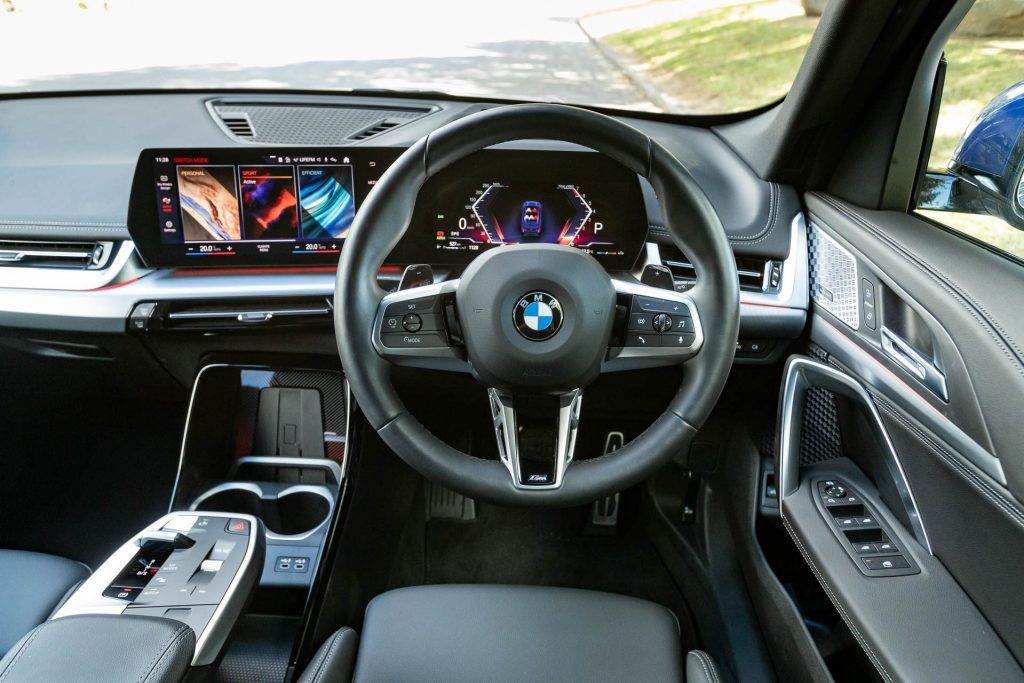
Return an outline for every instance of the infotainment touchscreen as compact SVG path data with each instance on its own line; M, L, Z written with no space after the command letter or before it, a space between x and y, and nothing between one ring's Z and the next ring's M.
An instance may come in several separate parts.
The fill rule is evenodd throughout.
M141 154L134 181L129 214L129 229L142 257L149 266L185 266L335 263L360 205L382 173L402 151L388 148L292 148L234 148L200 150L146 150Z

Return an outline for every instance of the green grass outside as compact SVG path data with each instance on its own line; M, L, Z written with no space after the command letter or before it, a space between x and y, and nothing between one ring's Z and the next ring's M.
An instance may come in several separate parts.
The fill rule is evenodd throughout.
M763 0L709 10L684 19L613 34L604 40L629 61L640 66L651 80L694 113L718 113L744 111L776 101L788 93L818 21L793 12L793 3L786 0ZM997 38L977 38L953 35L946 48L947 76L928 168L944 170L960 137L975 115L998 93L1024 78L1024 36ZM1000 219L962 214L927 212L931 218L1024 258L1024 233L1004 224Z
M758 5L765 6L778 3L760 2L714 9L689 18L611 35L605 39L610 46L624 53L627 58L650 65L650 76L693 112L710 113L745 111L782 98L788 91L817 23L816 19L798 16L773 20L751 17Z

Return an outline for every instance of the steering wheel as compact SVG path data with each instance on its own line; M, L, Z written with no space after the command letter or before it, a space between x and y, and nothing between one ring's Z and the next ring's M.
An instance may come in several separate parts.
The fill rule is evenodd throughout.
M562 105L513 105L483 111L448 124L416 142L383 174L358 213L338 263L335 298L335 326L339 353L352 392L365 417L387 445L424 476L471 497L505 505L566 506L586 503L644 480L686 447L717 401L730 371L738 332L738 283L733 254L716 211L685 168L665 148L635 129L604 115ZM670 235L695 266L698 284L685 293L642 285L632 277L613 278L592 256L569 246L526 244L489 250L474 259L459 278L387 294L378 285L379 268L410 225L418 192L426 180L467 155L495 144L524 139L549 139L579 144L605 154L651 182L659 199ZM655 365L683 365L683 382L668 407L647 430L615 452L573 462L582 392L600 373ZM391 382L391 365L409 365L472 373L488 390L500 459L482 459L457 451L430 432L405 407ZM613 336L613 326L635 330ZM529 431L538 420L546 429Z

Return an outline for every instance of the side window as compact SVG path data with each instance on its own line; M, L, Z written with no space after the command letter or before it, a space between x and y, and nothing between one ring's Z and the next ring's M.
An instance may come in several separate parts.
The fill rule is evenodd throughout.
M920 182L915 212L1024 259L1024 71L1024 3L1006 0L978 0L947 43L945 51L947 66L941 102L926 175Z

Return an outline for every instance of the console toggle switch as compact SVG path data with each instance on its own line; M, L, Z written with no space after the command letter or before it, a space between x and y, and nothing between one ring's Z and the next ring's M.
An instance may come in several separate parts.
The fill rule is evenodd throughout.
M203 560L200 565L200 571L204 572L214 573L219 572L223 564L223 560L215 560L210 559L206 560Z
M186 534L191 530L198 520L198 516L194 515L177 515L167 522L161 529L163 531L178 532Z
M214 545L209 554L209 559L222 561L227 559L236 545L235 541L218 540Z

